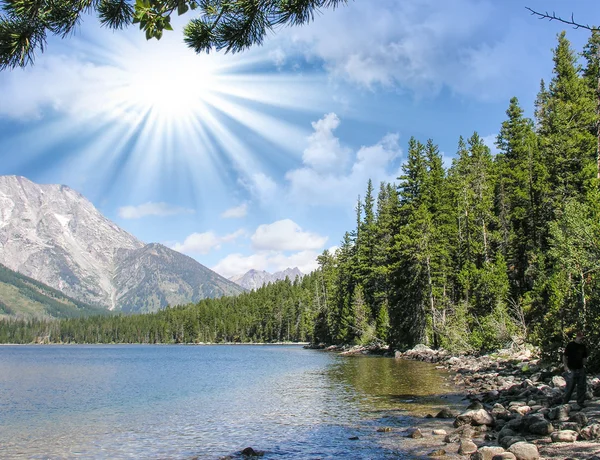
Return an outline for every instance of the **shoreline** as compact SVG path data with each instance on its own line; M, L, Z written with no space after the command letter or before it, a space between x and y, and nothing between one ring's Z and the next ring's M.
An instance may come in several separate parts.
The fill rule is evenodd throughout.
M531 460L581 459L600 460L600 378L588 376L588 399L585 407L581 409L575 404L562 404L565 381L557 367L542 363L534 350L523 348L515 350L501 350L496 353L477 357L465 356L453 356L446 352L433 350L421 345L404 353L396 352L395 358L430 362L440 369L446 369L454 374L453 380L465 409L458 413L450 408L416 419L414 426L407 429L385 432L395 444L401 443L402 450L414 458L471 459L504 459Z

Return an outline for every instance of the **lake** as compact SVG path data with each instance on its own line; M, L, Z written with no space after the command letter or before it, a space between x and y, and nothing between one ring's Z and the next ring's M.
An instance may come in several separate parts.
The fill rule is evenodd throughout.
M199 346L113 345L67 346L0 346L0 458L54 458L119 459L124 458L215 459L238 452L248 446L265 452L264 459L330 459L339 458L370 459L405 458L400 450L390 450L383 441L386 433L377 433L375 428L383 426L410 426L413 414L431 413L448 403L446 394L454 390L443 372L428 364L377 357L346 357L293 345L203 345Z

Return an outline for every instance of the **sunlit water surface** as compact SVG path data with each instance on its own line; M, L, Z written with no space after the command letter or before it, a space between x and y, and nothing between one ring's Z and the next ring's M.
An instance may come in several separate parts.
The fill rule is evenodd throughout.
M365 459L405 458L400 444L393 450L385 446L376 430L380 426L407 426L411 424L411 415L431 412L448 403L444 395L453 390L442 372L427 364L374 357L349 357L291 346L4 346L0 347L0 458L132 458L215 459L238 452L248 445L265 452L264 459L325 459L342 458Z

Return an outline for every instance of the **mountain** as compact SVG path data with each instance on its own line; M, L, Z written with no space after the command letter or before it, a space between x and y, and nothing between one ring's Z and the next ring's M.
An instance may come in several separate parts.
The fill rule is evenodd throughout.
M243 292L239 287L194 260L165 247L154 244L146 245L105 217L82 195L64 185L40 185L18 176L0 176L0 262L13 270L30 277L83 302L101 305L109 309L132 311L155 311L171 303L188 303L208 296L212 297Z
M56 290L33 279L11 270L0 264L0 318L4 317L39 318L64 318L105 314L107 310L99 306L92 306L68 297Z
M229 280L248 290L257 289L266 284L274 282L278 280L284 280L286 277L293 281L298 277L302 277L303 273L296 267L294 268L289 268L272 274L265 271L260 271L252 269L241 275L230 277Z
M192 258L159 244L149 244L141 248L133 250L124 249L117 251L116 257L115 284L117 294L116 302L123 311L155 311L166 305L176 305L199 301L204 298L213 298L225 295L236 295L243 291L240 287L202 265Z

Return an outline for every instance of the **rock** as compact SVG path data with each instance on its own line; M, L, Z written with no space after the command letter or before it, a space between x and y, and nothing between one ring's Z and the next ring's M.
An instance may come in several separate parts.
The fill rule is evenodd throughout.
M420 429L416 428L414 429L410 429L408 432L407 436L414 439L419 439L423 437L423 435Z
M525 438L524 438L520 436L512 436L510 437L506 436L508 437L503 437L499 442L499 443L503 448L507 449L514 444L520 442L526 442Z
M471 455L471 460L491 460L495 455L500 454L504 452L504 448L497 446L484 446L479 448L477 452Z
M566 430L570 430L579 432L581 427L575 422L559 422L557 426L556 425L557 431Z
M512 453L510 452L502 452L504 453L497 454L492 457L492 460L516 460L516 456Z
M466 455L471 454L477 451L477 446L473 441L466 439L462 439L459 444L458 454L461 455Z
M510 410L521 415L525 415L529 413L531 410L530 406L524 405L525 406L520 406L511 408Z
M579 412L574 414L569 417L569 422L573 422L578 423L579 427L583 427L587 425L588 424L588 420L587 416L583 413Z
M499 432L498 436L498 440L499 442L502 438L509 437L513 437L517 435L517 433L511 429L507 427L505 427Z
M442 457L446 455L446 451L443 449L439 449L428 453L429 458L430 457Z
M561 405L551 409L547 417L551 420L563 421L567 421L569 418L570 409L570 405L566 404Z
M528 428L528 431L533 434L545 436L548 435L554 431L554 427L550 422L546 421L540 421L530 425Z
M551 438L552 442L575 442L578 435L576 431L570 430L562 430L560 431L556 431L551 434Z
M474 410L469 410L457 416L454 422L454 426L457 427L467 424L476 425L487 425L494 426L494 420L493 416L484 409L476 409Z
M249 457L259 457L264 455L264 451L257 451L255 450L251 447L247 447L240 452L241 455Z
M510 446L507 450L514 454L517 460L536 460L540 457L537 446L533 444L526 442L518 442Z
M353 436L348 438L350 440L359 440L359 437L357 436Z
M468 407L467 405L467 410L479 410L484 408L480 401L473 401Z
M591 425L590 425L582 429L580 433L580 437L585 440L591 440L600 438L600 424L596 423Z
M457 433L450 433L445 436L444 441L446 443L455 443L459 442L460 438L460 435Z
M446 430L440 429L434 429L432 432L433 435L441 435L445 436L447 434Z
M551 382L551 386L555 388L564 389L566 386L566 380L561 376L556 375L552 377Z
M390 432L392 431L391 427L380 427L375 431L380 432Z
M455 418L458 414L454 411L448 408L443 408L436 414L435 418L447 419L451 418Z

